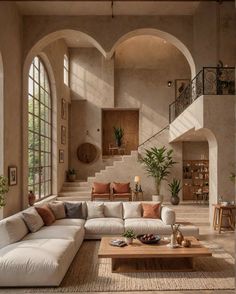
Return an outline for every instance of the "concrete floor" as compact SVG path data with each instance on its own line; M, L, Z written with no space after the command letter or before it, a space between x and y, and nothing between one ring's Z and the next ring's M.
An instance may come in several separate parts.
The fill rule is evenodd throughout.
M193 217L193 210L194 212L194 219L196 220L196 224L200 230L200 240L208 241L212 241L220 245L230 254L235 258L235 241L236 233L231 231L224 231L220 234L212 229L214 228L209 225L208 220L208 207L203 205L190 204L180 205L177 207L171 207L176 210L177 221L185 221L190 222ZM115 292L117 294L122 294L129 293L136 294L145 293L157 294L161 293L170 294L199 294L203 293L206 294L210 293L219 294L223 293L226 294L231 294L236 293L236 291L226 290L225 291L221 290L217 291L215 290L211 291L205 290L199 291L146 291L132 292L134 291L128 292ZM20 289L14 289L10 290L0 290L0 294L4 293L11 294L25 293L25 291ZM114 294L114 292L100 292L98 294ZM98 292L90 292L86 292L86 294L93 294Z

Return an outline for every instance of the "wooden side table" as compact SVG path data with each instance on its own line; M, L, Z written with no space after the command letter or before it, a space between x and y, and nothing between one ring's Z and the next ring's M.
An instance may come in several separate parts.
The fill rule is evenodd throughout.
M143 191L140 191L132 190L132 201L143 201Z
M214 208L214 212L213 223L214 230L217 230L218 228L218 232L221 233L221 229L223 228L222 223L223 218L225 218L227 219L229 224L227 227L227 228L231 228L233 231L235 228L235 221L233 213L233 210L236 209L236 205L230 205L224 206L220 204L213 204Z

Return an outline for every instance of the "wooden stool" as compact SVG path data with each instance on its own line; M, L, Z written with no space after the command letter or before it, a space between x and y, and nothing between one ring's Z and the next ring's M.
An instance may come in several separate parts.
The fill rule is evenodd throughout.
M213 223L214 230L218 229L218 232L221 233L221 229L223 228L222 223L223 218L225 217L228 221L229 225L225 228L231 228L233 231L235 228L235 221L233 213L233 210L236 209L236 205L230 205L224 206L220 204L213 204L214 208L214 212Z

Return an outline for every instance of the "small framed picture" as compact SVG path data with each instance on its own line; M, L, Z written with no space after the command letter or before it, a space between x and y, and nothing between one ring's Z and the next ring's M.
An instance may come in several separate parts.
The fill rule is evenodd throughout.
M60 148L59 153L59 163L64 163L64 150L61 150Z
M186 87L189 85L190 81L189 79L176 79L175 82L175 98L178 98Z
M9 166L8 168L8 172L9 186L17 185L17 167L15 166Z
M61 118L65 120L66 120L67 116L67 105L66 100L62 98L61 101Z
M66 127L65 126L61 126L61 144L65 145L66 143Z

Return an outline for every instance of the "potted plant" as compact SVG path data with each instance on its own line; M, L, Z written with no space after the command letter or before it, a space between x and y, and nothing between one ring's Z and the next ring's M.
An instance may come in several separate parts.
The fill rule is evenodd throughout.
M155 181L156 193L157 194L152 196L153 201L163 202L163 197L160 193L161 184L163 180L167 180L167 176L169 175L170 171L170 169L176 162L172 160L173 149L169 149L169 150L164 146L160 148L154 147L153 146L150 150L146 149L145 152L145 156L140 156L140 160L145 166L148 175L153 177Z
M133 230L132 229L128 229L128 230L124 232L122 236L125 238L125 241L128 245L133 243L133 239L137 238L136 237L136 236Z
M76 179L76 174L75 169L69 169L67 172L67 177L70 182L74 182Z
M8 180L5 176L1 175L0 176L0 219L4 218L3 217L3 209L2 209L6 204L5 199L5 195L9 190L8 184Z
M177 179L174 178L171 183L168 184L169 188L170 188L169 190L171 193L171 203L174 205L178 205L180 200L178 196L179 193L182 188L180 184L181 184L181 181Z
M120 127L113 127L114 131L115 138L116 144L119 148L122 144L122 140L124 133L123 129Z

